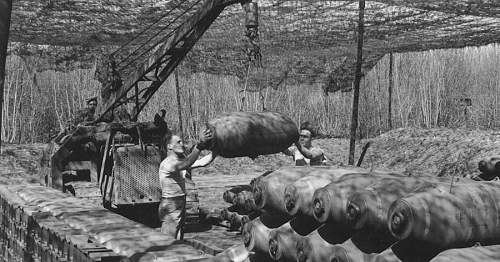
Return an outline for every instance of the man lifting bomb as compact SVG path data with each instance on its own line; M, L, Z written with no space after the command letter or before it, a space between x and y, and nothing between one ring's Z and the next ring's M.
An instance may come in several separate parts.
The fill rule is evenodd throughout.
M296 166L303 166L307 165L314 166L327 164L326 163L327 160L322 149L321 148L312 146L312 142L313 132L307 121L301 125L299 137L299 141L295 143L295 147L291 147L283 151L284 155L292 156Z
M161 200L158 211L159 218L162 221L161 232L177 237L179 230L180 219L184 216L184 208L186 199L185 182L186 172L191 169L207 166L214 160L215 156L213 152L202 158L198 159L201 151L207 149L213 137L212 132L207 128L204 132L198 143L189 155L185 157L185 153L183 141L179 135L166 134L165 140L167 152L167 156L161 163L159 169L159 177L162 194Z

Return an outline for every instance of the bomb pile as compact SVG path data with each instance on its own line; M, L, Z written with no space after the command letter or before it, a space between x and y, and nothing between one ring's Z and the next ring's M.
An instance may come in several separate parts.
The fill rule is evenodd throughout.
M251 185L223 193L225 201L232 200L234 210L241 212L252 210L253 217L247 216L237 220L241 228L243 241L247 249L270 260L283 261L471 261L469 253L492 260L500 256L500 207L500 183L496 181L477 181L460 177L413 176L385 170L370 170L347 167L286 167L262 175L254 179ZM490 166L497 166L496 157L484 160Z

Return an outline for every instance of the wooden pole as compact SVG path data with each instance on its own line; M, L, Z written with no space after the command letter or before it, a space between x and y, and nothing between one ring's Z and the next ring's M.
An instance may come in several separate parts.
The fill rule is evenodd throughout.
M364 23L364 18L365 0L359 0L359 11L358 30L357 53L356 69L355 73L354 88L351 123L350 138L349 158L348 163L350 165L354 165L355 142L356 132L358 125L358 113L359 97L359 93L360 83L362 75L362 55L363 45Z
M10 23L11 17L12 4L12 0L0 0L0 131L2 128L2 111L4 99L3 94L4 96L5 65L6 63L7 50L9 34ZM1 144L2 138L0 133L0 148Z
M182 114L181 106L180 89L178 77L178 70L175 70L174 72L176 91L176 97L177 101L178 113L179 129L181 137L183 137L184 134L183 133Z
M392 128L392 102L393 82L393 53L391 52L389 57L390 59L389 64L389 88L388 107L388 125L390 131Z

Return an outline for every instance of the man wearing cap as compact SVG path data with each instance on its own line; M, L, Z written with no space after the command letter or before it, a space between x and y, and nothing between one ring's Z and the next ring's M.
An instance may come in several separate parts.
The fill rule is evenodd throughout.
M283 152L285 155L292 156L294 160L296 166L300 166L311 165L309 166L326 165L327 160L322 149L316 146L312 146L312 141L313 133L311 129L308 125L302 125L299 136L299 141L295 143L295 146L289 148Z
M97 97L93 97L87 100L87 107L78 111L75 115L75 116L72 120L69 127L70 130L74 129L79 124L83 124L94 121L95 119L95 114L97 106Z

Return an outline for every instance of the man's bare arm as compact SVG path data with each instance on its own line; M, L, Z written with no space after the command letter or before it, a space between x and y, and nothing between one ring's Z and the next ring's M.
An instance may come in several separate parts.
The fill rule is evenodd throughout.
M315 150L313 149L311 150L304 147L299 143L297 143L295 144L300 153L305 157L309 159L315 159L320 157L324 154L323 153L321 150Z
M196 146L194 147L192 151L181 163L177 164L175 168L177 171L182 170L186 170L191 168L198 158L201 152L201 150L207 149L208 146L210 142L213 138L213 135L210 129L206 128L203 133L203 136Z
M212 150L209 154L195 161L191 167L189 168L192 169L200 167L204 167L210 164L215 159L217 155Z
M195 163L199 156L201 151L196 147L194 147L192 151L183 161L179 163L174 166L175 171L186 170L192 166Z

